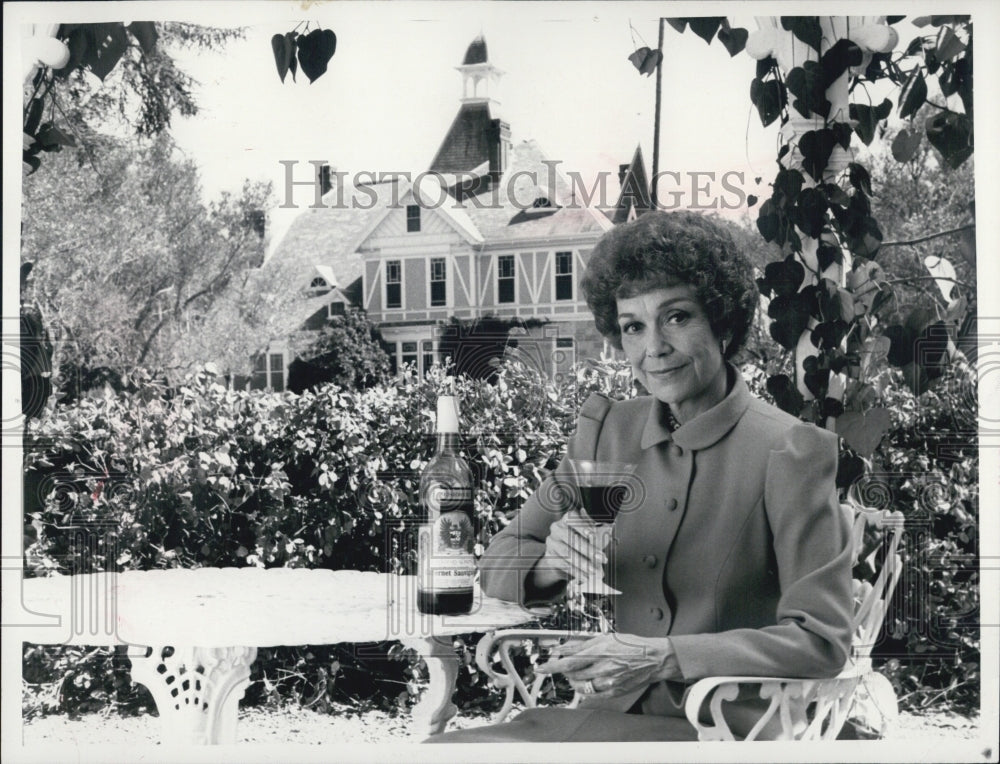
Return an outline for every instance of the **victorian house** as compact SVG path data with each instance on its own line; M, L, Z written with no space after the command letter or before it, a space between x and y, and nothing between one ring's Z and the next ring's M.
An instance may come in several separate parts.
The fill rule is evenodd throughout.
M455 318L467 323L488 318L521 324L518 348L531 347L530 355L553 377L565 373L579 360L610 351L595 329L579 285L591 250L604 231L648 209L648 185L640 151L618 171L622 190L615 207L603 210L582 203L573 187L533 140L515 141L492 93L502 74L490 61L484 39L473 40L459 68L462 89L458 111L426 173L411 179L396 177L381 183L350 185L342 172L324 176L324 207L304 211L290 228L270 259L297 264L298 284L310 300L330 296L302 307L314 324L346 304L362 308L379 327L395 368L412 363L422 372L441 357ZM273 349L261 371L275 386L279 364L291 360Z

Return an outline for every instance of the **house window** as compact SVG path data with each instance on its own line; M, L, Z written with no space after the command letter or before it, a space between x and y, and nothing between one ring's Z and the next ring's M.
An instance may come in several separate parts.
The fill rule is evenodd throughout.
M402 347L401 358L402 365L412 364L416 368L418 361L418 343L415 341L407 341L401 343Z
M553 356L553 376L556 381L564 381L572 372L575 361L575 346L573 337L555 339L555 350Z
M327 318L331 319L337 316L341 316L345 315L345 306L344 302L338 301L333 301L327 305Z
M389 358L390 374L394 376L398 373L397 350L397 343L385 343L385 348Z
M253 370L250 381L250 389L264 390L268 389L279 392L284 391L284 358L283 353L275 353L265 354L255 355Z
M556 252L555 285L555 296L556 300L573 300L573 292L572 252Z
M435 356L433 350L433 340L424 340L421 342L422 352L422 372L425 376L430 370L434 364L435 360Z
M430 261L430 305L433 307L446 306L446 288L447 284L446 277L447 271L445 258L432 258Z
M497 303L511 303L515 302L515 259L513 255L500 255L497 260Z
M318 295L326 292L330 290L330 286L323 277L319 276L313 278L309 287L310 292Z
M407 223L407 232L419 232L421 229L421 208L417 205L407 205L406 209Z
M385 270L386 308L402 308L401 265L401 261L397 260L393 260L385 262Z

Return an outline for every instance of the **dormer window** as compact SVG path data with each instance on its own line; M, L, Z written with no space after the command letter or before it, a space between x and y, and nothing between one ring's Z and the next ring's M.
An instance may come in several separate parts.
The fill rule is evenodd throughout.
M407 223L407 232L419 232L421 229L421 209L419 205L407 205L406 209Z
M548 197L540 196L535 199L532 204L532 208L550 208L553 206L551 202Z
M315 276L312 280L309 286L309 292L315 295L319 295L329 291L331 287L325 279L320 276Z

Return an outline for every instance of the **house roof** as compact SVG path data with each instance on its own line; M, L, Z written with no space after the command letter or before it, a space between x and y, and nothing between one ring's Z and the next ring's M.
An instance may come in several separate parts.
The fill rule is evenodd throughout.
M473 199L465 200L463 206L471 221L481 233L487 244L494 242L513 242L519 239L540 239L588 234L599 234L612 227L606 217L595 209L583 208L575 197L571 185L563 175L544 163L547 157L535 141L522 141L511 148L508 167L497 184L477 197L479 204ZM550 200L552 207L528 208L534 200L543 196Z
M283 273L302 273L301 278L311 280L316 268L320 267L325 279L331 272L336 285L344 286L363 275L363 262L353 249L357 238L373 219L384 212L384 205L376 204L370 209L362 209L370 203L368 196L349 184L345 184L339 196L337 184L322 198L327 206L320 208L308 208L298 215L261 269L265 272L275 271L280 267ZM289 285L297 289L308 286L308 280L303 284ZM351 200L361 200L365 205L354 205Z
M652 208L650 185L647 176L640 146L637 146L630 164L624 167L624 171L620 179L621 185L621 191L614 209L608 211L609 218L616 224L624 223L629 219L630 211L634 206L636 215L640 215Z
M485 40L481 34L475 38L468 48L463 61L463 65L470 65L484 63L488 62L488 53Z
M490 104L484 100L462 104L451 125L447 134L430 165L429 171L444 173L467 172L490 160L490 128L495 117L491 112Z

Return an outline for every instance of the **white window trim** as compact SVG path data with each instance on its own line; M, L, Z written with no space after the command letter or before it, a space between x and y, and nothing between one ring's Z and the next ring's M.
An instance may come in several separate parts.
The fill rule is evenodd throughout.
M424 219L422 206L415 202L407 203L404 207L404 233L410 235L424 232ZM415 207L418 211L416 218L418 224L417 231L412 231L409 227L410 217L409 213L410 209Z
M401 374L403 367L403 344L409 342L415 342L417 346L416 354L418 371L421 375L426 374L427 370L423 368L423 343L429 340L432 344L432 353L435 359L439 361L439 341L433 336L427 336L423 334L413 334L408 333L400 335L393 335L385 340L389 343L395 344L395 355L397 375Z
M506 306L518 306L521 304L519 284L519 272L520 268L519 257L516 253L501 253L496 256L494 264L495 275L494 278L494 303L497 307ZM500 280L499 265L499 261L500 257L512 257L514 266L514 300L511 302L505 302L501 303L499 299L499 284Z
M567 300L561 300L557 299L557 290L556 286L557 272L557 251L553 250L551 253L551 266L550 300L553 305L569 305L578 302L578 287L576 277L576 250L558 250L558 252L565 252L569 254L571 271L570 274L572 289L572 297Z
M452 270L450 260L447 256L438 255L436 256L430 256L425 259L425 266L427 277L426 282L425 301L428 310L438 310L451 308L453 303L452 276ZM437 259L444 260L445 270L445 301L444 305L432 305L431 298L432 268L431 261Z
M384 312L401 312L406 310L406 290L405 259L393 257L383 261L382 266L382 280L383 284L382 293L382 306ZM400 307L388 307L387 293L389 284L388 279L388 271L387 267L389 262L398 262L400 270Z

